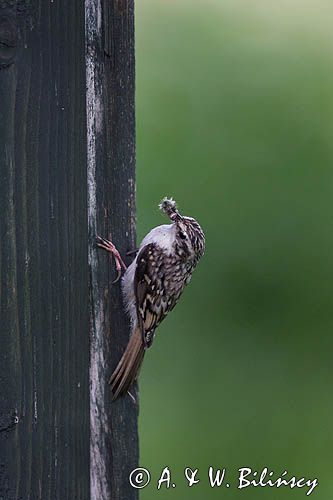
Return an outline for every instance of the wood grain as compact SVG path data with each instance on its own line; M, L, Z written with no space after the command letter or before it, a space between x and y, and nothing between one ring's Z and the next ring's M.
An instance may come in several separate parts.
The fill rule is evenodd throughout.
M105 364L96 373L95 387L102 387L104 419L99 428L107 494L97 499L134 499L138 496L128 483L128 472L136 466L138 458L137 425L138 406L127 397L112 404L107 380L128 339L128 323L123 313L119 286L110 285L114 274L111 260L95 248L95 232L112 238L122 252L135 246L135 180L134 99L134 18L132 1L112 1L101 4L102 23L94 42L101 102L100 117L102 122L95 151L95 207L90 206L88 174L86 66L87 58L86 5L82 1L0 0L0 312L0 500L87 500L96 498L91 482L94 450L91 445L92 411L100 411L91 391L92 351L97 332ZM96 307L103 312L103 322L96 326L94 312Z

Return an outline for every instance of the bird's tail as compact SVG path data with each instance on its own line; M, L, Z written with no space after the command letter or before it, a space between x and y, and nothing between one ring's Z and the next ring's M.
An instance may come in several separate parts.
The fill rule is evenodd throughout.
M120 361L112 374L109 382L111 385L114 400L118 398L121 395L127 392L131 385L137 378L144 356L145 351L142 339L142 335L140 329L136 328L132 334L126 349Z

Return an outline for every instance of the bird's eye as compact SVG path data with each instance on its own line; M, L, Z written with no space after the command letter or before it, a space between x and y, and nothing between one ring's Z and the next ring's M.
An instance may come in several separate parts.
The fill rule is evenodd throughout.
M179 232L179 237L184 240L186 239L186 234L184 232L180 231Z

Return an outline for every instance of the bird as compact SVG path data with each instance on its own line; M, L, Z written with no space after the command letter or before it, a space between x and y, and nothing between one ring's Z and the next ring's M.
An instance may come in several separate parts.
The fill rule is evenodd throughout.
M114 256L118 276L115 281L119 280L122 270L125 270L122 280L122 290L125 308L130 317L131 325L131 335L127 346L109 381L113 395L113 400L128 392L131 386L137 379L146 350L152 346L156 329L170 311L174 308L186 285L190 282L193 272L205 250L205 235L196 219L181 215L178 210L176 202L171 198L165 197L159 205L160 210L169 217L171 223L158 226L154 228L143 238L133 262L127 267L113 243L105 238L97 237L97 245Z

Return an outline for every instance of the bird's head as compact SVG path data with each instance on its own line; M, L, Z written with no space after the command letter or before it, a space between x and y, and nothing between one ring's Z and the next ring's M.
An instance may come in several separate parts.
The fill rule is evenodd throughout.
M175 225L175 249L180 255L186 259L197 261L200 259L204 252L205 248L205 236L198 222L194 218L181 215L178 210L176 202L171 198L165 197L158 206L170 219Z

